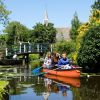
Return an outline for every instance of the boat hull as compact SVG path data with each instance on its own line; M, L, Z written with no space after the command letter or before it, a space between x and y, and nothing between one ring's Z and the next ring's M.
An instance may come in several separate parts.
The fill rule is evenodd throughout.
M80 77L80 71L75 69L69 70L53 70L47 69L43 69L43 72L50 74L55 75L66 77L71 77L75 78Z
M80 78L75 78L65 77L53 75L47 74L45 74L45 78L46 77L53 80L65 83L66 84L68 84L75 87L80 87Z

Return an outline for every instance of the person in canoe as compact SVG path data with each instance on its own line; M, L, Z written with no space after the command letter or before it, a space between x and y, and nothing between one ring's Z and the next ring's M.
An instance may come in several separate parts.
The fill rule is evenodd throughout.
M52 54L52 64L53 68L56 68L58 64L59 59L61 58L59 53L55 52Z
M58 67L62 69L71 69L71 66L68 64L70 63L68 57L67 59L67 55L64 51L64 53L62 53L62 57L61 58L58 62Z
M51 54L52 53L48 52L44 60L43 67L44 68L46 68L51 69L52 67L52 59Z
M67 92L70 88L70 86L69 85L59 84L60 83L57 84L59 91L62 91L62 95L65 96L67 96Z

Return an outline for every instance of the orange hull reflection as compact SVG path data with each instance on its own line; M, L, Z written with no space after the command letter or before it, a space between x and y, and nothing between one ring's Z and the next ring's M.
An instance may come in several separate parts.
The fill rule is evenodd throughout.
M56 81L59 81L63 83L68 84L75 87L80 87L80 79L78 78L72 78L59 76L47 74L45 74L45 77L52 79Z

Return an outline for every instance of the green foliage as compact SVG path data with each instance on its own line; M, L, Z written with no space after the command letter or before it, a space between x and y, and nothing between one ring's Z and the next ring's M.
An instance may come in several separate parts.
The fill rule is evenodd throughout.
M100 0L96 0L94 4L92 5L92 9L96 9L100 10Z
M68 52L66 53L68 54L75 51L75 42L71 41L62 41L64 42L59 42L54 44L54 51L56 51L60 53L64 52Z
M39 59L39 54L30 54L29 57L30 60L33 61L31 60L35 60Z
M74 52L72 52L67 55L68 58L73 60L73 56Z
M7 39L7 35L5 34L1 34L0 37L0 44L1 46L5 46L6 44Z
M6 25L8 22L8 16L11 12L7 10L5 6L3 1L5 0L0 0L0 24Z
M28 41L30 33L29 35L29 29L25 26L21 24L19 23L21 22L15 22L17 21L13 22L10 22L7 26L4 31L4 32L9 34L7 34L8 36L7 41L7 45L13 45L19 42L19 41L23 41L24 42Z
M70 36L70 38L74 40L76 40L78 33L78 31L77 31L80 25L80 21L79 20L76 12L75 11L74 17L71 22L72 27L71 25Z
M35 60L30 62L31 65L31 69L33 69L41 65L40 61L39 60Z
M53 24L51 23L47 24L49 25L47 26L40 23L38 23L35 27L34 25L34 29L31 35L31 42L40 43L54 43L56 40L56 29L55 29Z
M90 27L92 27L92 26L97 26L97 25L100 25L100 10L98 10L97 8L94 9L93 7L91 12L91 15L90 14L89 21L87 23L80 25L80 27L78 28L78 33L79 35L77 36L77 38L76 38L76 52L73 54L73 58L75 62L77 63L78 52L79 52L81 46L83 46L83 45L81 45L81 42L82 42L83 38L87 34L87 32L90 29ZM98 7L100 3L98 3ZM95 5L95 2L94 5ZM80 55L82 55L80 54ZM96 1L97 2L97 1ZM95 6L96 7L96 6ZM84 57L85 57L85 56Z
M78 55L78 58L77 58L79 66L81 66L86 69L87 66L90 70L95 70L93 71L100 69L99 66L100 68L100 24L97 26L93 26L87 31L85 36L84 37L82 42L81 45Z
M8 85L8 82L4 81L0 81L0 99L4 100L3 99L3 94L7 92L4 88Z

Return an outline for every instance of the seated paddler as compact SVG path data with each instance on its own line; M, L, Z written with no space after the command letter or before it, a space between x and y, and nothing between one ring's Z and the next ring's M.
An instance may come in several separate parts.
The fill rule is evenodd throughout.
M71 69L71 66L69 64L69 58L68 60L67 55L64 51L64 54L63 52L61 58L58 62L58 67L61 69Z
M45 68L51 69L52 68L52 64L51 53L49 51L46 56L44 61L43 66Z

